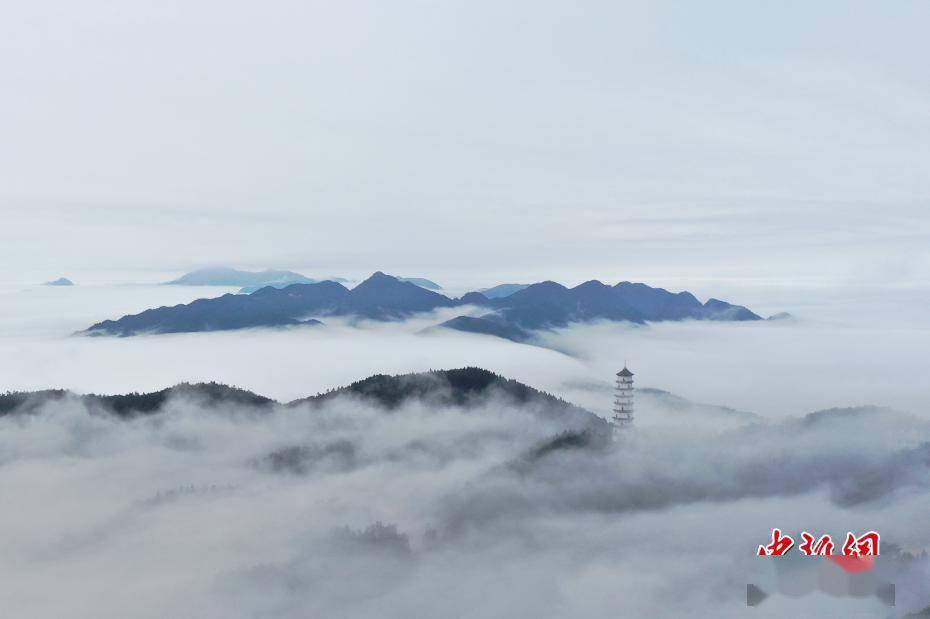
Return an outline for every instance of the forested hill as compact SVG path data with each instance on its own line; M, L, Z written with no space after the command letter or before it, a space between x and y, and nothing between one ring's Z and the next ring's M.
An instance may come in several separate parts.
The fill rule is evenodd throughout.
M439 409L445 407L467 407L492 404L527 406L535 413L548 418L563 419L573 427L606 428L606 422L596 415L561 399L514 380L503 377L481 368L469 367L460 369L442 370L392 376L378 374L331 391L288 403L286 407L290 410L304 406L317 407L341 397L358 398L389 411L414 401ZM185 398L200 406L215 408L226 406L244 407L267 412L284 408L283 404L250 391L216 383L181 384L154 392L116 395L78 394L63 390L50 390L30 392L10 392L0 395L0 416L38 413L48 402L71 399L84 405L91 411L110 414L126 419L160 413L171 398Z
M117 395L77 394L64 390L48 390L29 392L9 392L0 394L0 416L36 412L45 404L51 401L60 401L70 398L81 402L91 410L108 413L127 418L159 412L170 397L187 397L205 406L236 405L244 405L265 409L277 403L273 400L246 390L212 382L194 384L184 383L154 392L142 393L135 392Z
M436 407L486 405L498 399L503 403L534 406L544 416L571 416L597 426L605 424L601 418L586 410L540 390L481 368L467 367L462 369L441 370L401 375L375 375L338 389L293 402L291 406L307 403L320 405L333 398L348 396L376 402L389 410L394 409L414 399Z

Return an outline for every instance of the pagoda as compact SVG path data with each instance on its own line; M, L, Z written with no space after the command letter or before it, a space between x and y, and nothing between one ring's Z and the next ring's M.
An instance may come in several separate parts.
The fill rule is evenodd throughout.
M613 411L614 413L612 420L615 427L622 428L629 427L633 421L633 374L625 365L624 368L616 374L616 385L614 407Z

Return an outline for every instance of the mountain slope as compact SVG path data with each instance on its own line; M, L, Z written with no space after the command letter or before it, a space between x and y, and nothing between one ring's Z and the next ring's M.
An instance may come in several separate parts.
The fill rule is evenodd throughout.
M229 294L213 299L200 299L188 304L150 309L137 314L125 316L117 320L107 320L92 325L84 333L91 335L106 335L129 336L148 333L159 334L229 330L261 326L287 326L301 324L322 324L316 320L301 321L294 317L304 306L291 296L269 302L259 293L272 288L264 288L253 295L237 295ZM326 306L324 300L333 296L323 289L314 299L319 306ZM326 286L329 282L294 286Z

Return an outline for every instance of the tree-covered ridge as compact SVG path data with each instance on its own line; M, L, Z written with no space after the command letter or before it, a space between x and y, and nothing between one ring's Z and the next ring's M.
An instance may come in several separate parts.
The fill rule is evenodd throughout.
M568 402L519 382L481 368L468 366L464 368L447 370L431 370L427 372L392 375L378 374L297 402L308 401L320 402L336 396L349 394L374 400L388 408L395 408L411 398L440 397L442 404L463 405L473 402L476 397L487 395L491 389L496 389L521 404L535 398L551 399L561 404L571 406Z
M4 393L0 393L0 417L14 412L23 413L30 413L34 412L46 402L59 400L72 395L70 392L63 390L44 390L31 392L19 391L9 391Z
M596 415L555 396L481 368L467 367L390 376L381 374L372 376L343 387L288 403L289 409L302 405L319 406L341 396L361 398L389 410L415 400L437 407L465 407L493 403L493 398L499 398L508 404L528 405L544 417L569 419L584 427L599 427L606 422ZM243 389L213 382L192 384L184 383L153 392L114 395L78 394L63 390L50 390L31 392L8 392L0 395L0 415L37 413L45 403L70 398L85 405L89 410L112 414L127 419L142 415L157 414L171 398L187 398L207 408L233 405L272 410L283 406L279 402Z
M132 392L127 394L107 395L90 394L80 395L64 390L48 390L32 392L8 392L0 395L0 416L16 413L35 413L47 402L71 398L82 403L92 410L97 410L126 418L157 413L171 397L188 397L203 405L214 406L225 404L246 405L256 407L264 407L276 404L273 400L246 390L214 382L208 383L182 383L169 388L147 393Z

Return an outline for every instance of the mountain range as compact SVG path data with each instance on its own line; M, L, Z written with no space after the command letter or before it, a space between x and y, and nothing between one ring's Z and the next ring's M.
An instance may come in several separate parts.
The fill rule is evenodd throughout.
M485 310L480 316L462 315L437 326L463 331L493 335L519 341L531 339L534 331L601 319L636 323L684 319L733 321L760 320L759 316L744 307L713 299L702 304L689 292L674 293L642 284L622 282L613 287L593 280L572 288L550 281L533 284L504 297L490 298L479 292L471 292L455 299L377 271L352 290L337 282L329 281L307 284L294 284L281 288L268 286L247 295L228 294L215 298L197 300L191 303L151 309L117 319L96 323L82 333L93 335L131 335L212 331L267 326L320 325L315 317L336 316L353 316L381 321L402 319L418 313L470 305Z
M0 393L0 416L36 413L45 403L71 398L81 400L89 409L127 419L159 413L171 398L185 398L205 407L246 406L271 412L277 407L321 406L338 397L357 398L382 407L388 412L415 400L437 408L448 407L470 407L487 403L491 398L499 398L512 404L532 406L534 413L544 418L558 419L566 429L608 431L607 422L597 415L545 392L481 368L468 367L399 375L375 375L343 387L287 403L281 403L247 390L216 383L181 384L154 392L115 395L77 394L63 390Z
M713 298L702 304L691 292L674 293L640 283L621 282L611 287L595 279L572 288L550 281L530 285L504 297L490 298L480 292L472 292L463 296L461 302L495 310L479 317L462 316L446 322L444 326L458 330L495 335L518 341L528 339L534 330L565 326L571 323L598 320L626 321L637 323L656 321L701 320L738 321L761 320L760 316L743 307Z

